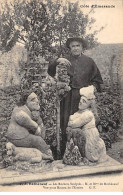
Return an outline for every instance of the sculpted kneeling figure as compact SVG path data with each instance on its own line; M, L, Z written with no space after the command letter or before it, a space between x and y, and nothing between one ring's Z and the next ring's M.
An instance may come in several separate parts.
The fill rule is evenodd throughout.
M46 159L53 160L52 151L50 150L50 146L46 144L45 140L44 142L45 136L45 128L44 126L41 118L39 112L40 107L39 102L37 95L33 92L25 91L21 96L20 101L14 109L12 113L12 114L10 122L7 133L8 140L14 145L11 145L11 146L16 152L20 150L21 154L21 147L26 149L31 148L33 149L34 148L40 151L42 155L39 155L39 153L38 153L39 159ZM10 143L9 145L9 150L10 148Z
M79 105L79 110L75 113L72 115L70 115L67 129L68 141L70 141L70 137L72 137L75 145L77 145L81 154L83 158L87 159L88 161L95 162L102 162L106 160L107 158L106 152L106 148L104 142L100 137L98 130L96 127L95 123L95 119L93 111L94 105L94 97L95 99L94 92L94 88L93 86L89 86L89 87L82 88L80 89L80 93L81 97ZM81 145L78 145L77 141L81 136L82 138L82 147L79 146ZM65 159L65 155L64 153L64 157Z

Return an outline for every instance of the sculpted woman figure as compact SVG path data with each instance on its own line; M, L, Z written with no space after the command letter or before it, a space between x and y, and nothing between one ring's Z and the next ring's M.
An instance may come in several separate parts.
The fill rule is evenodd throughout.
M53 160L52 151L51 153L50 146L49 147L44 140L45 136L45 129L42 121L39 114L39 108L40 110L39 101L37 95L33 92L27 92L29 91L25 92L21 95L20 101L17 106L13 110L10 122L8 129L7 136L9 141L17 147L31 148L35 148L41 151L42 155L43 153L42 159L44 155L44 159L47 158L45 159Z
M94 109L94 104L93 106L95 96L94 95L94 87L92 86L88 86L90 87L87 87L80 89L80 93L81 97L79 105L79 110L75 113L69 117L68 127L69 130L73 130L74 131L79 128L79 131L82 131L85 138L85 147L82 149L85 150L85 156L89 161L94 162L101 162L106 160L107 159L106 150L104 142L100 137L98 130L95 125L95 119L94 114L92 110L93 107ZM80 153L82 153L81 150Z

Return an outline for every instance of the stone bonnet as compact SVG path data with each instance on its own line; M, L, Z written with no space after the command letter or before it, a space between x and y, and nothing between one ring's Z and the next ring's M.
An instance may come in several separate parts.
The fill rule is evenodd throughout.
M85 96L88 100L95 99L94 90L94 86L92 85L90 86L81 88L80 90L80 94L81 96Z

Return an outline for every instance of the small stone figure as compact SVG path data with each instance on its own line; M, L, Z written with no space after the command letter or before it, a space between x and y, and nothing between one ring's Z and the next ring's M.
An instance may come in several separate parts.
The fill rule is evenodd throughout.
M41 151L35 148L31 148L17 147L13 144L9 142L6 144L7 154L9 156L13 156L13 161L28 161L30 163L39 163L43 160L49 160L49 156L43 153L41 153Z
M32 148L26 148L13 146L15 145L9 142L6 144L7 154L9 156L13 156L13 161L28 161L30 163L40 163L42 160L42 154L38 149Z
M94 162L101 162L106 160L107 158L105 145L103 140L100 138L98 130L95 125L95 120L94 113L92 112L94 105L92 100L95 98L94 93L94 87L92 86L91 86L80 89L81 100L80 98L79 108L78 112L75 113L69 117L69 120L68 125L69 129L76 129L80 128L83 133L86 141L85 144L85 148L82 149L85 150L85 156L89 161Z
M84 151L85 145L85 137L83 131L79 128L74 128L76 129L69 127L68 126L66 130L67 138L67 142L70 142L71 138L72 138L75 145L78 146L80 152L83 159L85 156L85 149Z
M77 165L81 162L82 158L78 148L78 146L76 146L75 147L72 137L68 143L67 141L65 153L63 157L63 162L68 165Z

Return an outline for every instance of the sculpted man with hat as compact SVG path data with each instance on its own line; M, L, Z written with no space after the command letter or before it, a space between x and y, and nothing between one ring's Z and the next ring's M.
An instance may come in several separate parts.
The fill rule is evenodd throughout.
M59 58L49 65L48 72L50 76L54 77L56 72L56 66L60 63L62 64L67 63L68 65L68 69L67 67L68 74L70 77L70 82L71 90L67 95L61 102L61 120L62 140L62 146L61 150L63 155L65 149L66 143L66 129L68 122L69 116L74 113L77 112L79 103L80 101L80 95L79 90L84 87L86 87L92 85L98 90L96 91L101 91L100 86L103 82L100 72L93 59L83 54L83 51L86 47L86 42L82 38L76 37L74 38L68 38L66 42L66 47L70 49L70 55L65 58Z

